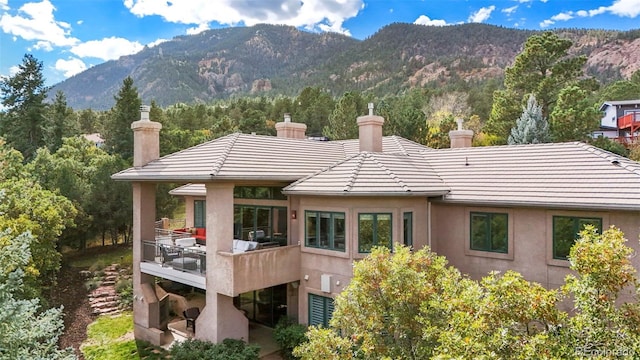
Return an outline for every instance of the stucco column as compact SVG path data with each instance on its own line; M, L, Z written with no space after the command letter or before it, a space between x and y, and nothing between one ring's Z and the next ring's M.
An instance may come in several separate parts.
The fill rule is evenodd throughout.
M132 240L133 250L133 289L134 299L133 303L134 315L134 322L136 326L136 337L144 339L148 337L141 330L156 326L159 322L159 319L149 319L149 303L156 301L155 294L149 294L148 287L145 292L143 284L154 285L154 277L140 272L140 265L145 249L143 246L143 240L153 241L155 236L155 203L156 189L154 183L141 183L137 182L132 184L133 192L133 236Z
M233 244L234 206L233 190L235 186L230 183L206 183L206 242L207 260L206 283L206 306L197 320L196 329L196 337L218 343L227 338L241 339L248 342L248 319L233 306L233 298L221 294L217 291L226 287L220 284L231 282L232 271L231 264L218 254L218 251L230 252Z

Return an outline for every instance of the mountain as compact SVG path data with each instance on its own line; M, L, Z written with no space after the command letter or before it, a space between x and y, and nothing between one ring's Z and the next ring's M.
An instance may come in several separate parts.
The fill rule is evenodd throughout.
M296 96L305 86L321 86L336 95L349 90L371 91L378 95L394 93L416 86L441 85L460 80L479 81L501 77L505 69L520 51L527 38L538 32L506 28L483 24L469 24L441 27L396 23L384 27L370 37L362 41L334 33L308 33L289 26L265 25L209 30L196 35L181 36L131 55L95 66L54 86L50 92L63 91L66 95L69 106L78 109L104 110L113 107L114 97L126 76L132 77L145 104L154 99L161 107L177 103L207 102L232 96L283 95ZM556 31L575 42L571 52L588 55L587 72L605 83L627 77L640 68L640 30L624 32L599 30L566 29Z

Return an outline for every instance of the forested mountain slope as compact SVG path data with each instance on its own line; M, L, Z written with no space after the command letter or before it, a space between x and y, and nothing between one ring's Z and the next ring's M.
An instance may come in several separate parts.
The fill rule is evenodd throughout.
M177 103L207 102L235 95L244 96L267 95L296 95L306 86L320 86L337 95L349 90L370 91L377 95L394 94L416 86L442 86L460 81L480 82L501 77L505 67L511 63L528 37L537 32L505 28L483 24L469 24L441 27L396 23L387 26L363 41L332 33L314 34L286 26L266 25L211 30L195 35L178 37L135 54L95 66L53 87L52 92L60 90L66 94L69 105L75 109L105 110L113 106L113 98L126 76L131 76L144 102L156 101L161 107ZM558 32L574 41L573 52L589 56L586 72L605 83L627 77L640 68L640 31L623 32L596 30L567 29Z

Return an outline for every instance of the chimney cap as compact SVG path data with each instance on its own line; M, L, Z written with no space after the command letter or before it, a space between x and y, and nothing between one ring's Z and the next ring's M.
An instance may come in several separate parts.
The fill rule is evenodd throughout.
M139 109L140 109L141 116L140 120L147 121L149 121L149 114L151 107L147 105L141 105Z
M369 103L368 104L369 115L374 115L373 111L374 109L374 104L371 102Z
M284 113L284 122L291 122L291 114L289 113Z
M457 130L463 130L463 121L465 121L461 118L457 118L456 120L457 126Z

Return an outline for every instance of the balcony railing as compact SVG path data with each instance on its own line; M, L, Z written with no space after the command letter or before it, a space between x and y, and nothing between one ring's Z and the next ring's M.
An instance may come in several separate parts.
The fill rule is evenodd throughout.
M617 119L618 123L618 128L621 129L631 128L635 126L636 127L640 126L640 113L630 113L620 117Z
M162 243L162 237L160 240L152 241L143 241L143 261L158 264L164 267L203 276L206 272L206 252L204 246L196 245L185 247L170 245Z

